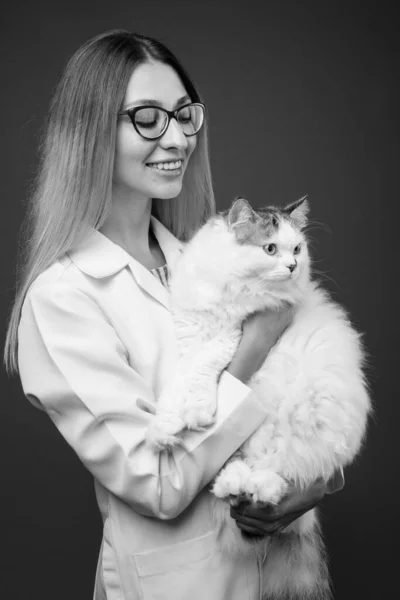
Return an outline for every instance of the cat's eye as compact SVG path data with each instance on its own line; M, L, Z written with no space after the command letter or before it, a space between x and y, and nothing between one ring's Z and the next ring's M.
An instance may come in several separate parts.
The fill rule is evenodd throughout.
M295 254L295 255L300 253L301 249L301 245L299 244L297 245L296 245L294 249L293 254Z
M270 255L274 255L276 253L277 249L276 244L271 243L266 245L263 248L266 253Z

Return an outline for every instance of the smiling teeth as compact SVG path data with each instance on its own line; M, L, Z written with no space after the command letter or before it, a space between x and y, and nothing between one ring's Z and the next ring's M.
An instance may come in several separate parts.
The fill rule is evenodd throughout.
M180 160L172 162L156 163L148 163L148 166L160 170L169 170L178 169L182 166L182 162L183 161Z

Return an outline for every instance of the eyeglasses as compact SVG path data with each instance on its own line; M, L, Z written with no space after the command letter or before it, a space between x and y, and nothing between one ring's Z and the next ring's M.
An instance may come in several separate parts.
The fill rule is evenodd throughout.
M165 109L149 105L141 106L125 110L119 113L119 115L128 115L135 129L140 136L147 140L155 140L161 138L166 131L172 118L175 118L182 130L185 136L189 137L197 134L203 125L205 112L205 105L201 103L191 103L183 106L174 111L169 111Z

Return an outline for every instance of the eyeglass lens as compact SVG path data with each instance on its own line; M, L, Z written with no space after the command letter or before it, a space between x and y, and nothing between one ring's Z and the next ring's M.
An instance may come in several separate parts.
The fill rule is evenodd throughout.
M157 138L164 130L168 120L168 116L166 112L159 108L155 107L144 107L135 112L135 124L140 133L145 137L150 138ZM196 134L200 129L203 122L203 110L201 106L193 105L188 105L180 109L177 113L176 118L184 134L188 136Z

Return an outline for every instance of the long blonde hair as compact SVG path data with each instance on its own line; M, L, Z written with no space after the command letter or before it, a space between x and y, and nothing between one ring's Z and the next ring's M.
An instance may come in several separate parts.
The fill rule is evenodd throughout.
M112 30L87 41L70 59L58 85L51 103L48 120L41 150L41 161L34 192L31 197L21 235L16 294L10 317L5 346L4 360L8 373L18 373L18 328L23 304L27 291L37 276L77 244L92 228L99 229L107 217L111 207L112 178L117 124L117 114L121 107L132 72L138 65L149 60L156 60L169 65L175 69L192 101L202 101L196 87L176 58L165 46L156 40L123 30ZM170 200L153 200L153 214L180 240L186 240L215 210L208 154L207 129L204 125L198 136L197 145L186 171L182 190L178 197Z

